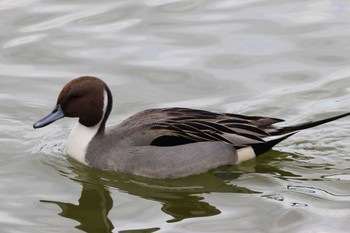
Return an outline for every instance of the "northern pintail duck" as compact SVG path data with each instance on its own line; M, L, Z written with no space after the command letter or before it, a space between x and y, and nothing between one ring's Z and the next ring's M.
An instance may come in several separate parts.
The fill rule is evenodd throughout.
M301 130L320 125L349 115L350 113L340 115L322 120L284 127L278 127L273 124L284 121L280 119L258 116L249 116L227 113L216 113L208 111L185 108L170 108L148 109L135 114L111 129L105 130L106 123L112 108L112 94L107 85L101 80L95 77L84 76L74 79L64 86L58 97L56 106L50 114L34 124L34 128L43 127L63 117L76 117L80 120L68 136L67 151L68 155L81 162L95 168L125 172L143 176L158 178L170 178L181 177L205 172L211 169L226 165L234 165L253 158L266 152L278 143Z

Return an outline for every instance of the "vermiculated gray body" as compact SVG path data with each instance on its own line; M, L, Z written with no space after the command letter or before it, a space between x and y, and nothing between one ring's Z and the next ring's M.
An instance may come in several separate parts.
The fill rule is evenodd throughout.
M220 142L200 142L178 146L170 147L144 146L119 147L109 148L104 148L102 154L100 149L104 141L101 137L101 140L95 140L89 147L87 155L87 163L93 167L107 170L111 170L130 173L143 176L161 178L168 178L181 177L205 172L211 169L226 165L232 165L236 163L236 151L231 145Z

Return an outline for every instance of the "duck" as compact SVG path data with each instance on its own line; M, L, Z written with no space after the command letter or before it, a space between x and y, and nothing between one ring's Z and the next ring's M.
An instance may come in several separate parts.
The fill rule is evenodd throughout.
M133 115L110 129L106 129L106 123L112 109L113 101L112 94L106 83L97 77L83 76L72 80L65 85L59 94L53 111L33 125L34 129L44 127L64 117L79 119L69 135L66 145L66 152L69 156L86 165L94 168L119 172L153 178L178 178L207 172L218 167L235 165L254 158L270 150L277 144L300 131L327 123L348 116L350 112L345 113L321 120L307 122L289 126L276 126L275 124L285 121L278 118L228 113L219 113L203 110L179 107L147 109Z

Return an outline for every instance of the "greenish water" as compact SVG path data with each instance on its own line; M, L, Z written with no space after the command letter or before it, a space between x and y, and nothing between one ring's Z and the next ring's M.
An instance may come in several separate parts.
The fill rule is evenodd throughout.
M344 0L278 1L186 0L72 1L0 0L0 203L0 232L224 232L277 233L282 232L330 232L343 233L350 232L350 168L349 142L350 128L348 118L297 134L264 155L240 165L212 170L204 174L173 180L155 180L125 174L105 172L86 167L68 158L65 153L65 141L75 121L71 119L64 119L40 130L34 130L31 125L50 111L62 86L69 80L82 75L95 75L106 81L114 95L114 106L108 125L114 125L133 113L147 108L173 106L200 108L213 111L263 115L283 118L292 123L322 118L349 111L350 61L349 45L350 33L350 3Z

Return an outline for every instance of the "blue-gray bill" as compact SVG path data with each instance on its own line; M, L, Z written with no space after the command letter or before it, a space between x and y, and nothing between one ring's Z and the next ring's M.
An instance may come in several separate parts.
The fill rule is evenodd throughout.
M36 122L33 126L35 128L40 128L48 125L59 119L63 118L65 116L63 111L62 110L60 105L56 105L56 106L52 112L47 116Z

